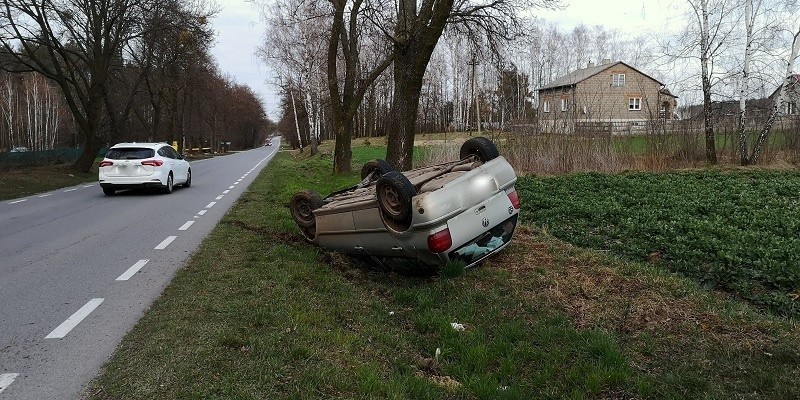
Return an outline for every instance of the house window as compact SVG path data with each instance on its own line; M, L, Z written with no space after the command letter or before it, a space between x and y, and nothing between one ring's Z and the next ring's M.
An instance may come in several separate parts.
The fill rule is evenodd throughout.
M562 97L561 102L561 110L562 112L567 111L567 99L563 99Z
M616 87L621 87L625 86L625 74L612 74L612 81L611 86Z
M793 115L797 114L797 107L795 102L787 102L786 105L786 114L789 115Z
M548 113L550 112L550 108L549 101L544 101L542 104L542 106L543 112Z
M629 98L629 110L632 111L641 110L641 98Z

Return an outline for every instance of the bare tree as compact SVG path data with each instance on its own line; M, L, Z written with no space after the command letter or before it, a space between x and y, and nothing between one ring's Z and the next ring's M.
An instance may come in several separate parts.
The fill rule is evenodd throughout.
M98 0L79 2L6 0L0 10L0 45L29 71L35 71L56 82L62 91L82 136L83 152L74 165L78 170L89 171L102 144L101 128L104 110L103 96L112 76L121 66L121 52L125 43L140 33L142 15L157 4L157 0Z
M394 130L388 134L387 161L396 168L405 170L411 168L412 155L418 108L424 75L433 52L447 25L456 33L472 38L476 43L486 41L490 49L497 49L500 42L507 41L522 34L519 13L521 9L558 4L557 0L532 0L522 1L500 0L487 1L453 0L422 0L420 5L416 0L399 0L394 36L394 90L392 112Z
M351 170L352 151L351 147L355 116L362 100L369 87L395 59L396 54L392 52L388 53L370 69L362 68L368 72L363 73L359 65L361 61L359 56L360 46L359 39L361 34L359 20L362 10L363 0L355 0L351 3L347 0L330 0L333 7L333 18L327 53L327 67L329 95L330 95L335 138L334 171L338 173L347 172ZM341 51L344 60L343 83L340 85L338 56Z
M760 133L750 158L750 163L755 164L757 163L764 145L770 133L772 127L778 115L783 108L787 88L793 78L792 74L794 66L794 62L800 53L800 27L794 34L789 57L786 61L786 69L783 81L773 105L772 110L768 119Z

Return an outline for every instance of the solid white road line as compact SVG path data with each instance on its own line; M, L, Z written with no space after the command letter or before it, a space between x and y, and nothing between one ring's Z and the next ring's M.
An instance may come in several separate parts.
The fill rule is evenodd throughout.
M213 202L209 203L206 207L207 209L213 207L216 203L217 202Z
M126 271L115 280L117 281L127 281L149 262L149 259L143 259L145 260L140 260L132 266Z
M188 229L191 225L193 225L195 221L187 221L186 223L181 226L178 230L180 231L184 231Z
M230 190L227 190L223 191L223 194L226 194L230 192Z
M218 196L214 199L217 200L221 200L224 196L225 195L221 195L219 196Z
M15 201L14 201L7 203L10 204L14 204L21 203L27 201L27 199L23 199Z
M16 378L19 374L15 373L8 373L4 374L0 374L0 393L1 393L13 383Z
M57 338L59 339L64 337L73 329L95 309L105 300L102 298L96 298L91 300L45 337L47 339Z
M162 250L166 248L168 246L175 240L177 236L170 236L165 239L158 245L153 249L158 250Z
M208 210L202 210L197 213L201 216L204 215L207 211Z

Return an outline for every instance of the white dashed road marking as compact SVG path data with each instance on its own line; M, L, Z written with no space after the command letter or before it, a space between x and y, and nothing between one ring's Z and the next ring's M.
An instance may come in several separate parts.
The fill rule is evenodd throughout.
M78 190L76 189L78 188L74 188L70 189L64 190L64 192L70 192Z
M47 193L49 194L44 194L37 196L40 198L42 198L52 196L52 193Z
M87 185L83 185L84 188L88 188L94 186L93 184L89 184Z
M229 186L228 190L229 189L232 189L236 186Z
M238 185L239 184L238 180L237 182L234 182L234 185Z
M184 231L188 229L191 225L193 225L195 221L187 221L186 223L181 226L178 230L180 231Z
M0 393L1 393L12 384L18 375L17 373L7 373L5 374L0 374Z
M162 250L169 246L177 237L178 236L170 236L165 239L158 245L153 249L157 250Z
M223 191L223 194L226 194L230 192L230 190L227 190Z
M221 200L224 196L225 195L221 195L219 196L218 196L214 199L217 200Z
M44 339L63 338L105 300L102 298L96 298L91 300L45 337Z
M213 207L216 203L217 202L212 202L208 204L205 208L208 208L206 209Z
M201 216L204 215L207 211L208 210L202 210L197 213Z
M3 390L5 390L12 384L19 374L0 374L0 393L3 393Z
M23 199L15 201L14 201L7 203L10 204L14 204L21 203L27 201L27 199Z
M145 260L140 260L132 266L125 272L116 279L116 281L127 281L149 262L149 259L143 259Z

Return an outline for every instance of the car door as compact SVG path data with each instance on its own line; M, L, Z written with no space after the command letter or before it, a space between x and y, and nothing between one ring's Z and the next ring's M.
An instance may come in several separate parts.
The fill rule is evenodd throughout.
M175 160L169 151L173 149L169 146L163 146L158 149L158 154L162 159L164 163L165 170L172 171L173 175L173 182L176 183L180 181L175 170Z
M188 177L189 164L175 149L170 146L169 149L170 152L175 161L175 168L176 180L179 182L184 183L187 181Z

